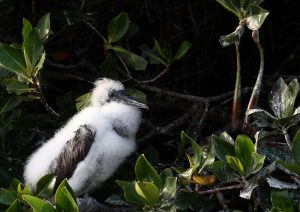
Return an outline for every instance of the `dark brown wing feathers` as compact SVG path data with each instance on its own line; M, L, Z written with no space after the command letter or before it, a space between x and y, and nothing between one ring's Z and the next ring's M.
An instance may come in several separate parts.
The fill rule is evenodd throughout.
M61 153L52 166L53 168L52 172L57 176L56 185L55 187L57 188L61 181L66 178L70 178L75 170L79 162L83 160L88 153L92 144L94 141L95 137L95 133L93 129L89 126L87 125L82 125L78 130L77 129L73 138L67 142Z

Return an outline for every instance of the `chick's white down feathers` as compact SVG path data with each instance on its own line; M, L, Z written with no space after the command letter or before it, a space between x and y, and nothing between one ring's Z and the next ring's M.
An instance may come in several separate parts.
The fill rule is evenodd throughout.
M36 184L40 178L51 171L50 166L55 165L55 161L59 156L68 141L74 137L74 133L81 125L89 125L95 133L95 139L89 151L84 159L77 166L73 174L68 181L70 185L77 194L88 192L97 188L104 181L109 178L124 160L136 149L135 136L141 121L141 112L137 107L113 101L108 101L110 91L116 91L123 90L124 86L120 82L108 79L102 79L96 81L94 90L92 92L89 106L76 114L68 121L66 125L57 131L53 137L42 145L29 159L25 167L24 174L25 182L35 188ZM120 136L114 129L113 124L117 124L123 127L126 131L127 136Z

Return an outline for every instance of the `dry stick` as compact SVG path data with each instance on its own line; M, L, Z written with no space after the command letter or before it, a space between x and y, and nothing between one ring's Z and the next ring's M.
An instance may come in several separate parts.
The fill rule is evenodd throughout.
M34 86L39 97L41 102L44 107L49 113L57 118L61 116L56 112L54 110L47 102L42 92L42 90L39 85L35 78L32 78L33 86Z
M170 67L171 66L166 66L166 67L163 71L158 74L153 78L149 80L139 81L137 82L140 83L145 83L145 84L154 82L155 81L162 77L169 71Z
M239 41L237 41L236 43L235 41L236 57L236 80L235 84L234 95L232 111L232 127L235 129L237 127L239 118L240 117L241 103L241 73L240 54Z
M215 193L226 190L237 189L242 188L244 185L244 183L242 183L238 184L229 186L216 188L208 190L200 191L197 193L201 195L204 194L208 194Z
M263 74L264 70L264 54L262 46L259 40L259 31L257 30L253 30L252 32L252 36L253 40L256 44L259 51L260 57L260 66L258 74L255 85L252 92L251 97L248 104L247 110L254 108L257 105L258 99L260 95L262 83ZM248 123L248 117L246 114L244 122L244 126L246 126Z

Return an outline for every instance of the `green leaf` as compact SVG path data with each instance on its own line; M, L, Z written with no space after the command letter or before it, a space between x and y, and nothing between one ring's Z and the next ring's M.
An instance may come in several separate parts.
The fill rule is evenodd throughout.
M19 74L25 77L27 76L24 73L26 69L26 65L22 52L17 49L11 47L7 45L3 44L0 43L0 67L15 73L15 74Z
M46 40L47 40L50 34L50 13L46 13L45 15L40 18L37 24L37 30L41 40L44 42Z
M103 63L101 64L100 68L103 75L105 77L113 79L118 79L118 73L120 69L120 68L117 61L114 56L110 53L109 52L105 59Z
M177 179L176 177L167 177L165 181L164 185L160 194L160 198L164 201L168 201L172 199L172 197L173 199L176 193Z
M250 30L258 30L262 25L269 13L268 11L260 7L261 6L253 5L251 9L251 15L246 18L247 26Z
M125 90L125 94L130 96L135 100L139 102L147 105L148 104L147 101L146 94L143 92L139 90L135 89L128 88L126 89Z
M161 180L162 178L162 183L165 184L166 183L166 179L169 177L173 177L173 173L171 168L167 168L161 172L160 175Z
M230 168L226 162L227 161L222 161L218 160L220 161L215 161L212 165L208 166L208 170L212 172L216 175L218 176L219 180L223 183L230 183L235 181L241 177L230 169Z
M13 203L17 198L17 192L13 190L7 189L0 189L0 203L4 205L9 205L13 204Z
M219 41L222 46L223 47L227 47L237 42L239 42L244 32L244 27L238 26L240 27L237 27L235 31L227 35L220 36L220 37Z
M233 0L217 0L218 4L219 3L226 9L233 13L238 17L240 17L241 16L240 11L240 6L237 1L233 2Z
M27 36L32 30L32 26L30 22L25 18L23 18L23 23L22 36L24 40Z
M135 182L135 189L138 195L142 198L149 204L153 206L154 205L157 203L158 203L160 194L159 188L156 187L155 184L154 184L150 182L146 182L142 181L144 182Z
M208 150L203 152L203 158L205 159L203 159L199 169L198 173L202 173L200 172L207 166L211 165L215 161L215 157L216 153L215 149L213 145L212 145L207 149Z
M276 116L276 117L280 118L284 118L293 115L294 111L294 103L296 98L299 91L299 84L297 80L293 80L289 85L286 84L282 78L280 78L273 86L269 96L269 103L270 107Z
M0 117L1 115L13 110L15 108L22 103L22 100L18 99L14 96L12 96L14 95L10 96L8 100L2 100L3 103L0 104Z
M240 3L241 7L245 13L247 13L249 9L249 8L252 4L253 1L251 0L240 0Z
M251 168L249 172L249 174L251 174L255 173L260 170L263 166L264 164L265 156L263 155L261 155L255 152L253 152L252 155Z
M17 95L21 95L20 94L34 91L36 89L28 87L28 85L25 85L27 84L21 82L14 78L9 78L11 79L4 80L4 82L6 85L6 89L8 93L16 93Z
M129 21L128 14L124 12L121 12L121 13L110 21L108 25L108 39L109 43L114 43L118 41L127 33L129 26Z
M231 156L227 155L226 158L227 162L231 168L235 170L239 173L243 175L246 175L246 173L245 169L243 165L239 159L240 158L234 157L236 156Z
M111 47L113 46L107 48L111 49L123 59L126 64L135 70L145 70L148 62L142 57L127 50L119 46L118 46Z
M33 29L27 36L24 40L23 44L23 48L22 48L26 63L28 67L33 68L36 66L38 61L42 54L43 50L43 44L39 36L37 29Z
M298 124L300 120L300 114L298 113L294 115L293 115L283 118L281 118L276 121L278 125L282 128L286 128L287 129Z
M56 181L56 176L53 174L48 174L44 176L37 182L36 193L35 191L35 196L44 199L48 199L53 193L54 186Z
M280 211L289 212L294 212L294 208L293 210L294 205L293 201L290 196L288 192L289 191L283 190L285 191L277 191L273 190L272 192L271 190L271 199L272 205Z
M10 206L6 211L7 212L16 212L23 211L21 209L20 202L17 198Z
M295 173L300 176L300 165L299 165L292 163L288 163L281 160L276 161L287 169Z
M145 181L150 182L156 185L157 188L160 189L162 188L162 180L155 169L154 168L146 158L144 154L143 154L141 155L140 155L136 162L135 167L135 173L138 181Z
M75 195L72 189L67 182L67 181L68 180L64 179L59 186L56 191L55 196L56 207L57 211L79 211L77 204Z
M124 181L120 180L116 180L116 182L122 189L124 193L124 198L125 196L126 201L132 204L144 205L144 200L138 195L135 189L135 183L131 182Z
M165 53L161 47L160 43L156 40L158 39L153 38L154 42L154 50L158 52L159 56L160 56L165 59L169 59L168 58Z
M179 174L180 176L189 180L191 180L192 177L194 172L195 171L197 167L193 166L189 168L183 172Z
M252 140L246 135L238 135L238 136L235 142L235 154L239 159L243 165L244 168L247 173L248 174L252 167L252 153L255 152L255 148L253 142L252 144Z
M90 100L91 92L90 92L88 93L87 93L76 98L76 107L77 111L79 111L83 109L89 105L90 104Z
M192 146L193 154L192 160L193 164L193 166L198 167L200 165L201 161L202 150L200 146L191 138L184 132L182 130L181 135L181 140L182 142L190 144Z
M267 127L275 129L277 129L277 125L275 123L276 119L277 118L273 116L265 110L261 109L249 109L251 110L247 110L245 114L247 115L245 116L252 116L254 120L253 124L258 127L261 128Z
M299 129L294 137L292 145L292 155L297 164L300 166L300 131Z
M56 211L54 207L48 201L40 199L36 197L28 195L23 195L22 198L25 201L31 206L34 212L54 212Z
M44 62L46 57L46 55L45 51L43 51L39 60L35 68L34 67L34 71L33 76L36 77L39 72L43 67Z
M228 142L215 135L212 135L212 142L215 148L217 157L221 160L226 160L225 157L227 155L235 155L235 150L233 145L232 145Z
M192 46L191 42L187 41L183 41L179 47L174 57L174 60L179 60L185 56L187 52L191 47Z
M17 188L18 196L19 197L21 197L23 195L31 195L32 193L29 187L30 186L25 186L21 183L20 182Z

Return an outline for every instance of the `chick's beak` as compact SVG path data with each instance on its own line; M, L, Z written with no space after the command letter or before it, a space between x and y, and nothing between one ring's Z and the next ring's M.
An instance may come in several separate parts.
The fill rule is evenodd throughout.
M140 102L135 99L134 98L134 97L128 95L125 90L121 90L119 91L113 91L110 97L111 99L115 101L125 103L123 104L132 105L140 108L147 109L148 111L149 107L145 104Z

